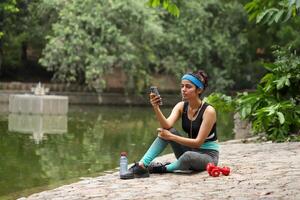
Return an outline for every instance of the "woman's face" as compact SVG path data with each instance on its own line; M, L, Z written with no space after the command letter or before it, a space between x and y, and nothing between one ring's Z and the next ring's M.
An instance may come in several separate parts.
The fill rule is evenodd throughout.
M196 88L197 87L188 80L182 80L181 83L181 89L182 99L184 100L188 100L196 98L199 98L199 94L201 93L201 90Z

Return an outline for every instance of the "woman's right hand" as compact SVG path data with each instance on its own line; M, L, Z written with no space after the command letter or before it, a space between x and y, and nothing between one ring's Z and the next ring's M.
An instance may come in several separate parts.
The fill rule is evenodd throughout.
M150 95L150 102L153 107L158 107L159 106L161 101L162 101L161 97L156 95L155 93L150 93L149 97Z

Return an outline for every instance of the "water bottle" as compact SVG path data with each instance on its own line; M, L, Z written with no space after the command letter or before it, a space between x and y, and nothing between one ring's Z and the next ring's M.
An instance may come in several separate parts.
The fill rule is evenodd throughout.
M120 169L119 173L121 178L127 173L128 163L127 153L125 152L121 152L120 163L120 167L119 171Z

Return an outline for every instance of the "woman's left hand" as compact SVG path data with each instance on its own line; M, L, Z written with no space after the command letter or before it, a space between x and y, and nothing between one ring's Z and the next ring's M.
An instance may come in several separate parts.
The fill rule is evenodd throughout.
M157 130L158 134L159 137L166 140L171 140L171 136L174 135L169 131L167 130L162 128L158 128Z

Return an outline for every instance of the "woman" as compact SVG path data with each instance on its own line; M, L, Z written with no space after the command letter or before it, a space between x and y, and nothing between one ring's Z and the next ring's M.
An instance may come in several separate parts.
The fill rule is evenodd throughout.
M216 121L216 111L212 106L206 103L200 98L208 84L208 78L205 72L201 70L195 72L186 74L181 78L181 92L183 100L175 105L169 117L167 119L161 111L159 105L161 99L153 93L150 93L150 101L161 127L157 129L158 133L158 137L157 137L141 160L129 169L129 171L135 178L145 177L149 177L149 173L161 173L172 172L176 170L184 170L203 171L208 163L212 162L217 166L219 154L219 146L217 142ZM150 162L153 160L164 150L168 143L170 144L173 150L177 160L171 163L164 164ZM182 135L172 127L181 117L182 121L182 128L187 133L188 137Z

